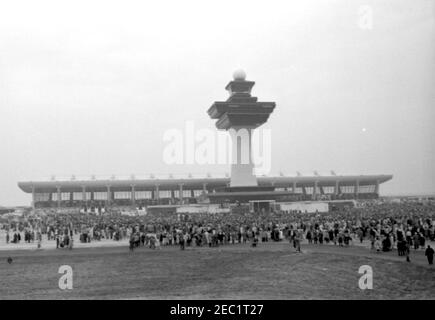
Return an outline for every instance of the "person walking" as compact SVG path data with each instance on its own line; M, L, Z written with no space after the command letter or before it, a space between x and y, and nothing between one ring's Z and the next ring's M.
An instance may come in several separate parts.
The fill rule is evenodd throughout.
M185 241L184 237L182 233L180 233L178 234L179 240L180 250L185 250Z
M378 251L378 254L381 250L381 242L378 236L377 235L374 246L376 250L377 253Z
M418 250L419 249L420 237L419 233L415 233L413 237L414 250Z
M434 249L431 248L430 245L428 245L426 250L425 251L425 255L427 258L429 265L433 265L434 253Z
M300 242L301 240L301 232L299 230L295 230L294 233L294 238L293 240L294 244L295 249L296 247L296 252L301 252Z
M410 251L411 245L408 241L406 244L405 254L406 256L406 261L408 262L412 262L410 260Z
M129 239L129 249L131 253L134 249L134 236L132 233Z
M73 248L73 238L72 235L69 241L69 250L72 250Z

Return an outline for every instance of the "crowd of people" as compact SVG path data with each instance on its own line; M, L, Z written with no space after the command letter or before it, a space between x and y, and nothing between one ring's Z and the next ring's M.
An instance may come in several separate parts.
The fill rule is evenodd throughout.
M333 244L342 247L369 241L371 249L377 252L396 250L400 256L405 255L409 259L410 250L425 249L429 260L431 255L433 261L433 250L428 245L428 241L435 241L435 202L404 202L367 201L359 203L357 207L344 207L337 211L320 213L316 212L310 213L297 211L251 212L239 208L230 213L209 213L179 214L155 213L138 216L128 216L111 213L109 209L104 215L68 211L61 213L55 211L40 209L33 214L13 219L0 218L1 227L6 233L6 243L19 243L24 235L24 241L30 243L36 241L40 245L43 238L49 241L56 241L56 248L72 248L74 235L83 243L105 240L119 241L128 240L131 250L141 246L153 248L178 245L182 248L196 246L204 246L213 247L238 243L248 243L255 247L262 242L289 240L299 252L301 242L305 241L311 245Z

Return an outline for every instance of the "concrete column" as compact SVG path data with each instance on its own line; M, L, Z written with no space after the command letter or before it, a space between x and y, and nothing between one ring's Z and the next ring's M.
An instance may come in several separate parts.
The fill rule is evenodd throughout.
M376 180L375 192L378 197L379 197L379 186L380 184L379 180Z
M313 200L317 200L317 193L318 181L316 181L314 182L313 191L312 198Z
M359 193L359 180L356 180L354 194L355 192L355 198L358 199Z
M175 202L175 191L174 190L170 190L171 196L171 204L174 204Z
M109 184L107 187L107 202L106 200L107 206L110 206L111 202L111 188Z
M82 186L82 201L85 206L87 206L87 202L86 191L86 187L84 186Z
M318 186L319 190L321 195L324 195L325 194L324 190L322 186Z
M61 205L61 187L59 186L57 186L57 205L59 209Z
M206 186L207 188L207 183L203 183L203 192L206 193L207 193L207 189Z
M131 202L132 206L135 206L135 185L131 185Z
M254 165L252 161L251 148L251 142L252 136L251 127L232 127L233 131L229 132L232 140L232 158L230 187L245 186L257 186L257 180L254 174Z
M157 202L158 205L159 203L159 198L160 200L159 193L159 186L157 183L155 186L155 191L154 198Z
M339 190L339 182L340 181L336 180L335 185L334 192L336 196L339 195L340 191Z
M180 204L183 204L183 184L179 184L179 194Z
M296 193L297 183L295 180L293 183L292 189L293 193Z

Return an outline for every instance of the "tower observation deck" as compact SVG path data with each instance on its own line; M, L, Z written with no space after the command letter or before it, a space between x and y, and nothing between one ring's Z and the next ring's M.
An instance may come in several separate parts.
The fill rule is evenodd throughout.
M216 127L221 130L227 130L231 137L233 149L232 158L230 187L253 187L258 185L254 172L254 164L252 160L252 138L253 130L266 122L276 106L275 102L261 102L255 97L251 95L251 91L256 82L246 80L246 75L244 71L238 70L233 75L233 81L230 81L225 88L229 93L229 98L225 101L216 101L208 110L209 116L213 119L217 119Z

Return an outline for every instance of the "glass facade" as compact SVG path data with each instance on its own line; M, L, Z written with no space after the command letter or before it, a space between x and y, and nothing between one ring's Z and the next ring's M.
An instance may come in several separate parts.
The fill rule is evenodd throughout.
M49 201L50 195L50 193L35 193L35 202L44 202Z
M94 200L106 200L108 199L107 194L107 192L94 192Z
M359 193L374 193L376 189L376 185L369 185L365 186L359 186Z
M159 198L171 198L171 191L169 190L160 190L159 193Z
M306 194L313 194L314 188L315 187L305 187L305 190Z
M340 192L344 194L355 193L355 186L340 186Z
M200 196L203 192L203 190L194 190L194 197L196 197Z
M108 194L105 186L86 186L86 191L84 195L81 184L75 185L56 185L48 192L44 189L35 189L34 198L35 202L40 206L55 206L60 201L60 206L80 206L82 201L93 201L102 203L110 199L113 206L119 204L125 205L129 205L134 198L140 205L153 205L171 203L179 203L180 198L184 199L183 203L196 203L195 198L203 196L203 181L196 183L183 183L182 196L180 196L180 185L177 181L172 184L160 185L161 189L156 198L157 186L149 185L136 184L134 189L129 184L112 186L111 193ZM335 189L336 184L335 180L318 180L317 192L314 191L315 179L311 180L306 179L303 181L299 181L295 189L292 181L276 183L275 190L279 192L290 191L296 194L291 201L313 200L313 193L317 194L316 199L323 199L323 196L332 198L343 199L368 199L377 197L377 190L376 180L367 180L359 179L361 185L357 186L357 180L345 179L339 182L339 190ZM207 183L211 190L217 190L221 188L220 184L226 185L226 182L219 182L215 184ZM272 182L259 184L270 186ZM60 193L56 191L56 186L60 186ZM132 198L132 190L136 191ZM99 191L93 192L94 188ZM336 192L340 195L335 197ZM170 199L175 197L175 201ZM72 190L68 192L64 191Z
M83 200L83 193L81 192L74 192L73 195L73 200Z
M71 193L67 192L62 192L61 195L61 201L67 201L71 200Z
M326 186L322 187L323 189L323 193L326 194L334 194L335 192L335 186Z
M120 200L124 199L126 200L131 199L132 195L131 191L118 191L114 192L114 199L116 200Z
M192 195L191 190L183 190L183 198L190 198Z
M73 200L76 201L90 200L91 194L90 192L86 192L85 195L86 199L83 198L83 192L73 192Z
M136 191L135 194L135 199L152 199L152 191Z
M303 188L301 187L296 187L294 191L292 192L296 193L301 194L303 193Z

